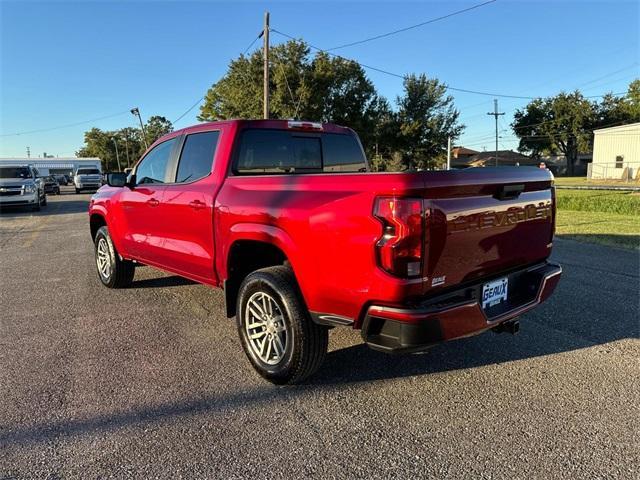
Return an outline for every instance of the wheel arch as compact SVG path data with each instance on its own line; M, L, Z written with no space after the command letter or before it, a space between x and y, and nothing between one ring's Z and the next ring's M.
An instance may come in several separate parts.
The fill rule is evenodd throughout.
M288 266L293 270L289 257L281 247L273 242L264 239L246 238L237 238L230 245L226 259L226 276L224 283L225 300L227 317L231 318L235 315L238 291L243 280L251 273L257 270L268 267L282 265Z
M95 240L96 235L99 229L103 226L108 226L105 216L101 213L93 212L90 215L90 231L92 240L96 241Z

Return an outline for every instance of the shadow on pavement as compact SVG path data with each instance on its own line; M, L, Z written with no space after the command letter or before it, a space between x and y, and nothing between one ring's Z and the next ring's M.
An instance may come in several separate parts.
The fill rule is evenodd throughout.
M638 313L638 252L559 240L553 257L563 265L565 274L551 300L522 317L522 332L514 338L506 334L496 335L491 332L434 347L424 355L391 356L371 350L361 343L329 352L321 370L303 385L279 388L265 382L257 387L224 394L178 400L157 405L143 405L127 411L106 413L87 418L70 418L20 427L0 426L0 447L50 442L54 438L66 438L96 432L108 432L127 427L139 427L173 418L252 408L302 397L317 391L337 392L355 384L411 377L417 377L541 357L599 346L639 336ZM192 283L175 276L137 280L133 288L160 287ZM531 369L539 368L532 362Z
M47 206L42 206L40 211L36 212L31 210L31 207L18 206L6 207L2 207L0 210L0 217L3 218L36 217L42 217L58 215L81 213L87 213L89 204L88 200L72 200L60 202L49 200Z
M192 285L197 283L193 281L176 275L166 276L151 278L136 280L131 284L130 288L134 289L139 288L158 288Z

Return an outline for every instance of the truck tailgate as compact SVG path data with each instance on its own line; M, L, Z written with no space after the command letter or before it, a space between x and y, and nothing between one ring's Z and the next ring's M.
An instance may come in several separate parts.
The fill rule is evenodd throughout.
M555 219L555 198L552 175L546 170L530 167L500 167L496 168L474 168L457 171L425 173L425 189L424 200L426 217L424 271L427 289L450 286L482 278L494 276L516 267L521 267L542 261L550 255Z

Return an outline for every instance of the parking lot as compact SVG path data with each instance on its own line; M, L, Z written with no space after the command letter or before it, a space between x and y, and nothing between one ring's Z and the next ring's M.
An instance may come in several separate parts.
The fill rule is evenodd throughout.
M519 336L489 333L433 348L425 355L389 356L369 350L354 331L336 328L330 332L330 350L323 368L304 385L278 388L262 380L250 367L237 338L235 324L224 316L222 292L146 267L138 267L132 289L107 290L96 277L86 209L90 194L76 195L63 186L63 196L49 196L49 205L38 213L11 211L0 215L0 399L0 478L88 478L301 477L342 478L414 477L551 478L583 477L638 478L640 473L640 357L638 297L639 277L638 252L557 239L554 256L564 269L564 277L551 301L523 317Z

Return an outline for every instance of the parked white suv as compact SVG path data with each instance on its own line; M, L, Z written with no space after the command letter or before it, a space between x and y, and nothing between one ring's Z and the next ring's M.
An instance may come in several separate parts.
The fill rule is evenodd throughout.
M39 211L41 206L47 205L46 196L43 182L39 179L37 170L32 165L2 165L0 168L0 207L15 206L29 206L35 211Z
M83 167L77 169L73 178L76 193L79 193L83 190L97 190L102 184L102 176L98 168L92 167Z

